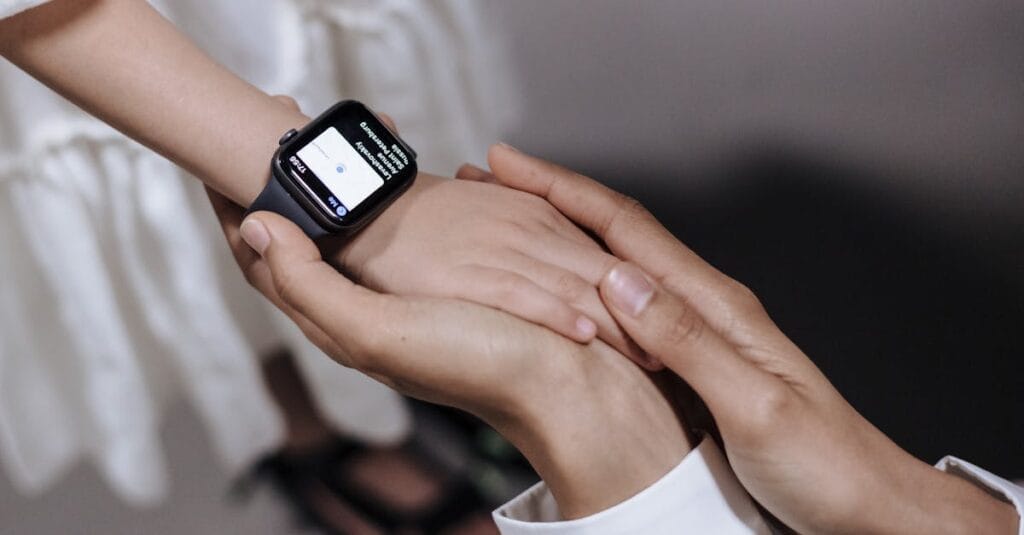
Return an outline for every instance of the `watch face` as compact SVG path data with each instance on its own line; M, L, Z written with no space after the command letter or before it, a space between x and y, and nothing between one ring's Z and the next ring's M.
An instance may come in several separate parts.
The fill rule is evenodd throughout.
M412 150L400 140L366 106L354 101L345 101L335 106L319 117L282 145L275 160L276 172L292 183L306 199L307 209L312 209L333 226L342 227L357 227L371 217L409 185L415 177L417 170Z

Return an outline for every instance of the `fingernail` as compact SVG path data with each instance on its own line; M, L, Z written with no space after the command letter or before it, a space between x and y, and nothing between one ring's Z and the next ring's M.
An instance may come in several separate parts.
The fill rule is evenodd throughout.
M576 329L581 338L590 339L597 335L597 324L586 316L580 316L576 322Z
M519 153L520 151L516 148L509 144L505 142L499 142L499 145L511 151Z
M250 218L243 221L239 230L244 241L254 250L262 256L267 247L269 246L271 238L264 224L255 219Z
M641 270L637 267L628 263L620 263L607 276L608 282L607 286L608 296L613 305L628 314L635 317L639 316L647 306L654 294L654 287Z

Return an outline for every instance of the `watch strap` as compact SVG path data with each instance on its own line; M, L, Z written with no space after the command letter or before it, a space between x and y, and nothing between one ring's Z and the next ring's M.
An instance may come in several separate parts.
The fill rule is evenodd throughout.
M295 223L313 240L327 235L330 233L313 219L302 206L292 196L283 186L272 172L271 177L267 186L260 194L248 210L247 214L259 211L270 211L283 216Z

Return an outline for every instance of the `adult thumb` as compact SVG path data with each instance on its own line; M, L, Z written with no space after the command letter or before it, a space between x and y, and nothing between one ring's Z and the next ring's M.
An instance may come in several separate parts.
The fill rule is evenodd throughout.
M689 383L715 413L715 408L736 407L738 402L745 402L743 393L751 394L759 392L777 379L760 369L740 355L727 341L708 325L700 314L682 298L667 291L637 266L628 262L619 262L600 281L600 293L608 309L622 327L638 345L652 357L659 360Z

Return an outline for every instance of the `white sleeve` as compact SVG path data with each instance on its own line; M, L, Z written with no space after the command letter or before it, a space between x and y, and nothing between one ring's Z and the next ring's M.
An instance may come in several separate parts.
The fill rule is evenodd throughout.
M1018 535L1024 535L1024 488L997 476L968 462L952 456L948 456L937 462L936 467L941 470L967 480L984 490L995 497L1014 505L1021 519L1018 530Z
M45 3L50 0L0 0L0 19L6 18L14 15L20 12Z
M540 534L563 535L634 535L640 533L647 535L663 535L683 533L750 534L771 534L769 527L735 476L714 441L706 436L699 446L687 455L674 469L640 493L611 508L581 519L563 521L553 497L542 481L495 511L493 516L502 535Z

